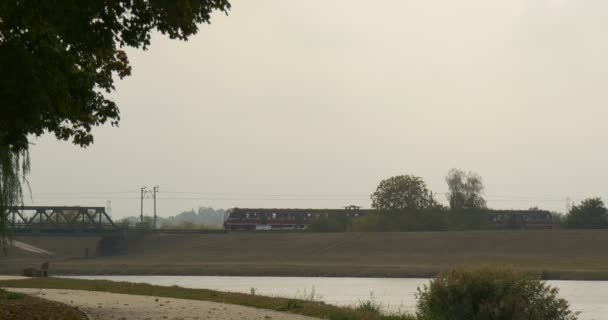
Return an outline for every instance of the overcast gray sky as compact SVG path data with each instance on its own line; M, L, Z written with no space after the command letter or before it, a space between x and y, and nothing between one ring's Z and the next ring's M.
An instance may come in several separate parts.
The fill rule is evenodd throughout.
M497 208L525 208L535 206L564 212L567 198L578 201L587 196L605 196L608 177L606 139L608 60L608 3L604 0L375 0L233 0L230 15L216 14L212 25L203 27L189 42L174 41L157 34L149 51L128 50L134 75L117 83L115 98L122 111L121 127L96 129L96 144L85 150L44 136L33 147L31 184L36 205L105 205L111 199L114 217L139 214L139 187L160 185L159 214L169 215L198 206L229 207L337 207L354 204L370 207L369 195L381 179L400 174L421 175L436 193L446 192L444 176L451 167L473 170L484 176L488 205ZM151 213L152 201L146 200L146 213Z

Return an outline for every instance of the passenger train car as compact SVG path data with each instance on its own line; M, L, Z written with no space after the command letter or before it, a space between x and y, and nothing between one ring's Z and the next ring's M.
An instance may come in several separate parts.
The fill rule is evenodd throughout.
M353 218L376 212L375 210L361 209L356 206L349 206L342 209L292 209L270 208L233 208L224 223L225 230L248 230L252 231L259 230L306 230L314 219L327 218L338 215ZM548 211L538 210L490 210L478 213L483 215L481 229L552 229L554 225L552 214Z
M341 215L352 218L368 213L371 210L365 210L355 206L349 206L342 209L306 209L254 208L235 208L231 210L227 219L224 224L226 230L303 230L307 228L312 220L320 218L327 218L334 215Z
M497 229L552 229L554 225L553 216L551 212L542 210L494 210L490 212L490 221L491 226Z

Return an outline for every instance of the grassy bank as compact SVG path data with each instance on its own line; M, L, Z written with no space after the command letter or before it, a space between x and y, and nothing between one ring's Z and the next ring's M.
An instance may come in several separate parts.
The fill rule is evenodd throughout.
M264 265L249 265L245 264L229 265L206 265L203 269L198 266L170 265L143 266L137 265L102 265L83 268L83 264L73 264L69 262L62 262L60 267L55 266L51 273L55 275L157 275L210 276L256 276L279 277L329 277L382 278L432 278L442 271L447 270L430 266L426 269L399 267L359 267L355 266L347 267L338 266ZM534 274L545 280L608 281L608 271L566 270L551 269L547 270L532 268L516 268ZM20 270L17 267L0 272L0 274L20 274ZM476 266L472 264L462 264L459 266Z
M42 299L21 294L9 292L0 289L0 319L5 320L33 320L37 319L62 320L85 320L88 318L81 311L63 304Z
M82 239L75 237L23 237L18 240L58 253L51 263L51 271L55 274L194 275L303 276L398 277L430 277L453 266L484 265L511 265L523 270L538 273L545 279L592 280L608 280L608 257L605 253L605 245L608 241L608 230L549 230L545 231L492 231L432 232L358 233L282 233L274 234L252 233L204 234L189 235L163 234L150 235L129 243L125 250L108 257L95 257L95 241L91 238ZM24 267L36 267L46 258L12 250L7 257L1 257L0 273L19 273ZM90 258L85 258L82 252L89 248Z
M133 275L206 276L249 276L272 277L343 277L366 278L431 278L448 268L443 269L430 266L426 269L399 267L382 267L372 268L352 266L352 267L333 266L269 265L249 265L245 264L229 265L206 265L204 270L197 266L171 265L140 266L125 265L121 267L116 265L102 266L87 268L82 268L82 264L74 265L67 263L53 270L54 275L120 275L124 276ZM608 271L564 270L551 269L546 270L531 268L519 268L515 265L516 269L538 275L543 280L567 280L590 281L608 281ZM455 266L474 267L475 263L455 265ZM15 270L14 275L20 274ZM508 264L503 265L513 266ZM9 274L5 272L0 273Z
M97 291L150 296L208 301L232 304L297 314L333 320L410 320L415 319L407 315L392 316L382 315L372 302L362 303L358 308L339 307L316 301L269 297L249 294L233 293L202 289L190 289L173 286L167 287L144 284L98 280L65 279L59 278L36 278L27 280L18 280L0 281L0 287L66 289Z

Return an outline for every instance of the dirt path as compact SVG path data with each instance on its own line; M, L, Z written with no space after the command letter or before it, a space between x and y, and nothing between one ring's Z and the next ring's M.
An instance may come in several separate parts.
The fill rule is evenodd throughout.
M0 275L0 281L9 280L20 280L31 279L28 277L19 276L9 275Z
M143 296L77 290L43 289L10 288L9 291L24 293L50 300L60 302L77 307L92 317L93 320L202 320L206 319L229 320L246 320L251 319L268 320L272 319L281 320L319 320L314 318L247 307L213 302Z

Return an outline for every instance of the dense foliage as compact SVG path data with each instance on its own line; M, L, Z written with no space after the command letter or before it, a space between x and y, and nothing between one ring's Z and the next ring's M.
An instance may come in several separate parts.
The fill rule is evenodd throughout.
M427 187L423 179L419 177L411 175L399 175L381 181L377 187L376 191L371 195L372 205L373 209L386 210L417 210L442 207L433 197L432 193Z
M577 314L571 311L567 301L558 297L558 291L537 278L515 271L507 269L485 267L477 269L465 270L453 270L442 273L432 280L429 285L419 289L418 296L418 320L424 320L577 320Z
M473 172L468 172L458 169L451 169L446 177L446 181L449 190L448 195L449 205L452 210L469 210L482 209L486 207L486 202L482 195L484 188L483 182L481 176Z
M356 217L345 217L341 215L335 215L327 217L321 217L314 220L308 230L315 232L341 232L345 231L366 232L438 231L506 230L519 230L529 228L537 229L560 223L555 218L559 216L543 210L531 208L526 211L497 210L487 209L454 211L443 208L432 208L421 210L366 210ZM543 226L536 224L529 225L525 217L541 217ZM500 222L495 220L500 217Z
M331 215L327 217L320 217L313 220L309 225L308 230L314 232L343 232L347 231L351 229L351 219L343 215Z
M74 0L48 1L0 1L0 75L0 102L0 145L10 146L13 151L28 149L28 136L52 132L59 139L66 140L71 139L76 145L87 146L93 142L92 127L109 122L117 125L119 118L118 106L103 94L114 90L114 76L123 77L130 75L131 68L123 47L146 48L150 43L152 31L156 30L173 38L185 40L199 30L197 24L210 22L210 13L215 10L229 10L228 0L191 0L173 1L151 0Z
M443 231L449 229L448 213L442 210L405 210L403 211L379 211L356 218L352 221L351 230L359 232L378 231L384 232L413 231Z
M492 229L495 227L491 220L491 214L495 211L489 210L479 210L457 211L435 208L437 209L413 210L380 210L362 215L354 218L350 218L339 215L318 218L311 222L308 231L317 232L342 232L346 231L363 232L391 232L414 231L451 231ZM522 227L517 224L505 227L513 229L518 229Z
M573 206L565 218L565 225L569 228L581 228L585 229L602 228L608 227L608 212L601 198L589 198L584 200L578 205Z
M415 210L395 211L381 211L355 218L352 222L350 230L355 231L448 231L473 230L480 230L493 228L490 222L490 210L453 211L442 209Z

